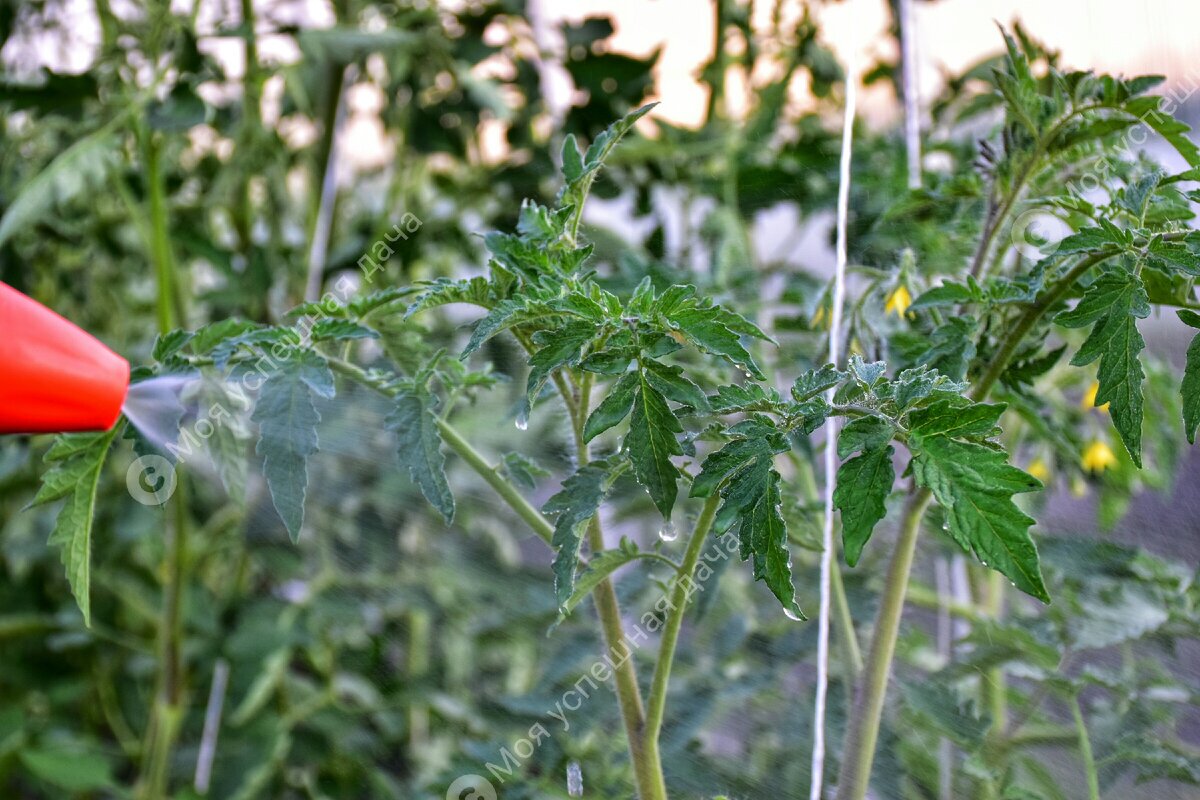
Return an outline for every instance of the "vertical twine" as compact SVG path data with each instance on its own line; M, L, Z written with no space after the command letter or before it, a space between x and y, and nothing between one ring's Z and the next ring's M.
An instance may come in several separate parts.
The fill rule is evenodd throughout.
M823 546L820 564L820 604L818 622L818 673L814 709L812 762L810 792L810 800L821 800L825 757L825 724L829 658L829 632L831 609L830 589L833 549L833 497L837 464L836 442L838 431L837 419L831 416L827 422L824 455L824 499ZM836 257L830 323L828 360L835 365L840 361L847 257L847 228L852 150L858 74L857 65L856 41L852 35L846 54L845 102L841 148L836 230ZM826 397L832 402L834 389L829 389Z

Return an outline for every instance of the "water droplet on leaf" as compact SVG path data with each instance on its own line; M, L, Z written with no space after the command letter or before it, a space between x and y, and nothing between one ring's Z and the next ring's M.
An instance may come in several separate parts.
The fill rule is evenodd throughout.
M528 418L526 413L522 410L518 415L515 421L515 425L518 430L523 431L527 430L528 426Z
M672 520L665 520L659 530L658 535L662 541L667 542L675 541L678 537L678 531Z
M797 622L804 621L802 617L800 616L790 608L785 606L783 610L784 615L789 619Z

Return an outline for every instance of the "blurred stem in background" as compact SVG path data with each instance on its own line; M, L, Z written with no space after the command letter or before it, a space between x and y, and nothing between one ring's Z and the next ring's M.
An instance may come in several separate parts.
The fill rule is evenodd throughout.
M183 596L188 577L188 515L186 482L183 474L177 470L178 486L169 501L173 510L173 519L166 545L158 639L159 660L155 695L138 789L139 797L154 800L168 795L173 750L183 719L186 675L181 652L183 635ZM157 279L157 312L160 334L166 334L187 318L171 247L169 211L161 162L161 143L156 132L142 124L141 130L149 206L151 240L148 244Z

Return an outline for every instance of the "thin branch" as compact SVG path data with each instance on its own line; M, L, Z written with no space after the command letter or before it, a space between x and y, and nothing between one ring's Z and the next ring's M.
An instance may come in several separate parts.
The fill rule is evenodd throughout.
M1082 713L1078 697L1072 696L1069 703L1077 732L1080 754L1084 765L1087 782L1089 800L1100 800L1100 791L1096 764L1090 739Z
M701 551L713 524L721 497L715 491L705 502L690 539L677 578L673 583L669 599L670 612L663 630L663 635L649 693L645 727L645 748L657 750L667 697L668 686L679 635L693 585L692 581Z

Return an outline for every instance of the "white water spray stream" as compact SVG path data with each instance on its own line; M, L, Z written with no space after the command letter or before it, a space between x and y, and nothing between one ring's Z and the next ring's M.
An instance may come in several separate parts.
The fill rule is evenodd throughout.
M149 444L164 454L168 445L173 445L178 441L180 421L185 411L181 397L185 390L199 378L196 374L156 376L130 385L122 410L123 414Z
M826 423L826 437L824 453L824 501L823 546L820 564L820 601L818 623L818 673L814 708L812 764L810 790L810 800L821 800L825 757L825 724L829 658L829 633L831 610L830 590L833 548L833 498L837 460L836 443L838 432L836 417L831 416ZM856 40L852 35L846 47L845 82L845 104L841 147L836 232L836 259L830 320L828 361L837 365L841 356L847 246L848 211L857 82L858 78ZM827 393L828 402L833 403L835 391L831 388Z

